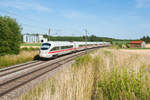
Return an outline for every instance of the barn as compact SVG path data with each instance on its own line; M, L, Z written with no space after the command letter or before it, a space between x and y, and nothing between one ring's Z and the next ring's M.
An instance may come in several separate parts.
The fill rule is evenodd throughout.
M146 44L144 41L130 41L129 46L130 44L130 48L145 48Z

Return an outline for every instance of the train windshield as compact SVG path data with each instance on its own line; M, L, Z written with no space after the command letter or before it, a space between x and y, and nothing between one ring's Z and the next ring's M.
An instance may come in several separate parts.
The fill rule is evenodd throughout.
M41 50L48 50L50 48L51 44L47 43L43 43L41 47Z

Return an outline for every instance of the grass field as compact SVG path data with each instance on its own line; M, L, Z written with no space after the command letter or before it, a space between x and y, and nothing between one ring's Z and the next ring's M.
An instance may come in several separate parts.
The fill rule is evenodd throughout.
M39 43L22 43L21 46L41 46L43 44Z
M150 100L150 67L150 62L149 57L150 59L150 54L148 50L138 51L134 50L110 49L103 49L96 51L85 56L80 57L76 59L75 63L71 66L73 67L68 67L64 68L61 72L58 72L55 76L44 82L28 93L23 96L20 97L19 100Z
M17 55L10 55L0 56L0 68L2 68L13 65L22 63L33 60L36 55L38 55L38 50L23 50Z

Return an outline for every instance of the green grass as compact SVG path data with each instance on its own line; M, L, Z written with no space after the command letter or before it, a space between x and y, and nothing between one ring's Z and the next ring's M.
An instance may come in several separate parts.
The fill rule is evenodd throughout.
M140 99L141 100L147 100L147 96L149 96L146 94L150 92L149 90L144 90L144 83L142 81L141 76L144 76L140 73L142 72L135 73L135 72L131 70L131 72L129 72L125 69L123 69L123 72L120 72L116 69L115 69L113 70L112 71L108 73L103 73L105 74L103 79L100 79L99 83L98 81L98 88L101 88L101 91L103 91L103 99L106 100L120 100L122 98L126 98L127 100L131 100L131 98L135 97ZM106 75L107 74L109 75Z
M22 43L21 46L41 46L43 44L39 43Z
M20 48L21 51L35 51L39 50L39 48L35 48L31 47L30 48L24 47L25 48Z

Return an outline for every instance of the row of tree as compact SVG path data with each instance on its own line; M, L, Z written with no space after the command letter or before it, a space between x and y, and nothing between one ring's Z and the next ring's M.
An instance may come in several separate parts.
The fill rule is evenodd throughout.
M9 17L4 17L0 16L0 57L1 55L10 54L18 54L19 52L21 40L21 31L22 29L20 25L16 22L16 20Z
M94 35L88 36L51 36L45 35L43 36L49 40L54 41L106 41L111 42L115 40L116 40L116 39L104 37L98 37Z
M145 43L150 43L150 37L148 36L143 36L140 40L147 42Z

